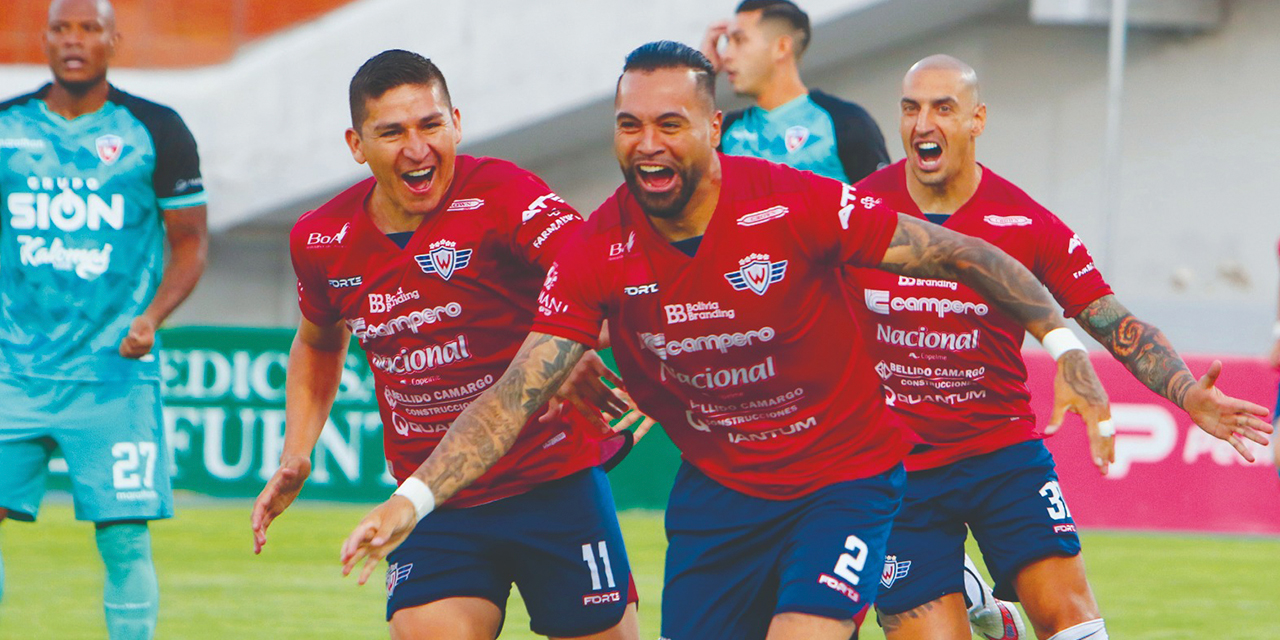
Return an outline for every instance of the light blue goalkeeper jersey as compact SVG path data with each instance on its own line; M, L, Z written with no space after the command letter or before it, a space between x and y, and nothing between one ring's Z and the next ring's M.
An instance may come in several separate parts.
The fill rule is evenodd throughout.
M723 121L722 151L728 154L756 157L810 171L823 176L853 184L890 162L882 133L872 117L862 107L817 90L813 90L771 110L765 110L757 105L747 109L728 113Z
M0 374L84 381L158 379L160 367L154 356L132 361L117 352L133 318L143 312L155 293L162 272L164 227L162 212L206 203L195 141L175 111L111 88L107 103L96 112L68 120L50 111L44 101L49 85L38 91L0 104Z

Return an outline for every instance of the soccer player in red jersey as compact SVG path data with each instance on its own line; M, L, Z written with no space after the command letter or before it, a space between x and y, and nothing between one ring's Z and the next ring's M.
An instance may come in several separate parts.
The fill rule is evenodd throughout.
M848 639L875 598L889 527L899 504L904 473L900 461L911 446L888 411L846 298L841 265L877 266L922 278L957 278L987 293L1038 337L1066 323L1027 269L984 243L862 201L856 191L840 182L762 160L716 154L722 116L714 104L714 72L703 54L675 42L644 44L629 55L616 94L615 149L626 183L589 218L572 249L560 253L542 288L539 319L507 372L457 419L434 452L386 503L374 509L345 540L341 556L348 573L364 560L362 576L408 536L418 518L483 474L520 437L530 415L556 390L607 319L614 350L628 390L641 409L661 422L685 458L665 517L669 541L661 634L670 639ZM1106 397L1082 352L1060 358L1062 401L1091 416L1106 417Z
M285 445L280 468L259 496L252 515L256 553L265 545L267 526L293 502L309 472L311 454L333 403L351 334L362 344L373 372L384 429L384 448L393 475L402 482L429 456L460 412L500 377L533 322L539 289L553 258L583 219L537 177L506 161L458 155L460 112L452 106L444 76L428 59L395 49L369 59L353 77L350 88L352 127L345 135L355 161L369 165L372 175L298 220L290 237L303 317L290 354ZM520 586L536 633L558 638L634 639L638 636L630 572L608 484L600 467L618 443L605 437L578 412L563 412L559 419L529 422L503 459L467 489L456 493L430 518L421 519L405 544L387 559L388 616L392 638L493 639L500 632L511 583Z
M1038 637L1056 640L1104 639L1107 631L1085 576L1076 528L1062 494L1053 463L1031 411L1021 350L1024 333L1019 323L966 284L951 278L915 278L866 269L851 270L860 324L892 407L930 447L907 456L907 493L892 531L877 609L889 640L968 638L960 565L967 528L972 529L995 581L997 598L1021 600ZM1266 408L1226 396L1213 386L1222 366L1217 363L1197 382L1159 329L1134 317L1112 294L1077 235L1028 195L975 160L975 142L986 124L974 69L950 56L931 56L914 65L903 80L900 130L907 158L868 177L857 185L892 209L992 243L1025 265L1089 334L1103 344L1144 384L1180 407L1207 432L1230 442L1248 459L1243 437L1264 443ZM1087 421L1094 461L1104 474L1113 458L1113 431L1108 422ZM1045 341L1050 350L1084 350L1077 338L1062 333ZM1063 416L1056 411L1047 430L1057 430Z

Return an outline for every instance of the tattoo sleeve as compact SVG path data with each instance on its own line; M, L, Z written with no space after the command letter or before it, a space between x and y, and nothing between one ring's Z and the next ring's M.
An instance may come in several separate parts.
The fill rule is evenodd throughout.
M1137 379L1154 392L1182 408L1187 391L1196 381L1181 358L1161 331L1156 327L1137 318L1111 294L1092 302L1076 319L1083 329L1108 349Z
M414 474L431 488L437 503L442 503L473 482L487 471L510 449L521 430L536 410L544 404L560 386L586 349L585 345L574 341L536 332L529 335L505 372L494 385L479 396L452 424L439 444Z
M972 288L1019 322L1039 340L1052 329L1065 326L1056 304L1036 278L1021 263L984 241L899 213L897 228L879 268L908 276L959 281Z

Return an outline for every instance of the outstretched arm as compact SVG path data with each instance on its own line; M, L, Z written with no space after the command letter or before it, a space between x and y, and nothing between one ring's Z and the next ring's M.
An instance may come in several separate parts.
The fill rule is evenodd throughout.
M1215 362L1205 376L1197 381L1163 333L1156 327L1137 318L1112 295L1105 295L1092 303L1076 318L1081 327L1105 347L1141 382L1150 389L1186 411L1197 425L1214 436L1229 441L1244 458L1252 462L1254 458L1242 441L1246 438L1265 445L1268 441L1262 434L1271 432L1272 428L1264 419L1268 413L1265 407L1224 395L1214 384L1221 371L1221 363Z
M320 326L303 317L290 348L286 381L286 415L285 438L279 466L256 500L251 513L251 524L254 534L254 553L260 553L267 541L266 532L271 523L287 509L297 497L310 473L312 452L322 432L337 394L351 333L342 321Z
M1065 328L1065 321L1059 313L1056 304L1033 274L1019 262L983 240L969 236L899 213L895 232L879 268L909 276L959 281L969 286L1016 320L1041 342L1050 331ZM1107 397L1083 349L1060 354L1055 382L1055 400L1051 430L1067 410L1078 413L1092 432L1098 430L1098 423L1111 418ZM1094 460L1101 467L1103 460Z
M484 474L509 450L522 428L536 410L544 404L560 386L587 348L579 342L535 332L529 335L510 365L495 385L480 396L453 422L440 443L413 475L431 489L436 505L441 504Z
M364 584L377 563L404 540L423 515L475 481L494 465L511 447L522 429L536 410L544 404L561 385L587 347L581 343L533 331L527 338L504 374L492 387L483 393L455 420L433 452L392 497L369 513L354 530L342 547L341 557L345 576L365 557L366 561L358 582ZM405 489L425 484L425 490L417 489L407 497Z
M916 277L960 281L973 289L1020 323L1038 340L1050 331L1065 326L1056 304L1033 274L1017 261L987 242L899 213L897 228L879 268L893 272Z

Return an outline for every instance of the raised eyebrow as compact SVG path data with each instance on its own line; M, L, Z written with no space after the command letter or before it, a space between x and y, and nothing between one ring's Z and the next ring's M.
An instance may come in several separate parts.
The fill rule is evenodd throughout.
M958 105L959 103L958 99L952 96L946 96L946 97L933 100L930 104L937 106L950 104L951 105Z

